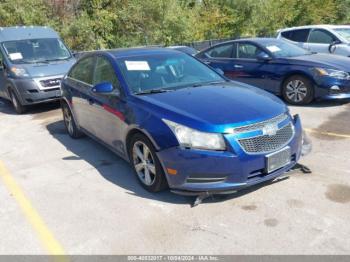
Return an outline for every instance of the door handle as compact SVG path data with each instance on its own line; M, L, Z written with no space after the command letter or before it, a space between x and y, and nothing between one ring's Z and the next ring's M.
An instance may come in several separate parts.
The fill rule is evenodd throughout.
M242 67L244 66L240 65L235 64L234 67L235 68L244 68Z
M210 65L212 63L209 61L204 61L205 64Z

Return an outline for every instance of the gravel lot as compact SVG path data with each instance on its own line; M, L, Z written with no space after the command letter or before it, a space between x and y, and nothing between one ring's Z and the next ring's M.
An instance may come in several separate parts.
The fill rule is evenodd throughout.
M12 189L0 178L0 254L50 254L46 244L51 241L59 242L66 254L346 254L350 253L350 102L318 102L306 107L290 107L291 111L300 115L313 143L313 153L300 161L311 169L313 174L304 174L294 170L289 178L222 198L209 199L197 207L190 208L193 198L175 195L167 191L157 194L148 193L141 188L127 163L91 139L72 140L65 132L59 104L36 106L24 115L16 115L8 103L0 99L0 161L8 172L7 176L14 180L32 207L26 211ZM54 239L40 238L40 227L36 227L37 220L29 221L34 209L39 215L47 230L51 232Z

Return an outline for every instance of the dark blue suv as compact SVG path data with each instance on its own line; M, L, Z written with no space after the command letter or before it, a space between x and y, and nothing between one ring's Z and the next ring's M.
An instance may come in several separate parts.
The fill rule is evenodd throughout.
M168 48L144 48L142 49L127 49L93 52L81 58L72 68L62 81L63 98L62 105L65 124L69 134L74 138L87 134L96 139L123 158L131 163L142 186L153 192L158 191L168 186L177 192L188 191L197 193L212 191L217 193L235 190L276 178L292 168L301 157L303 138L299 116L291 116L285 104L278 98L260 89L228 80L212 69L191 56Z
M314 99L320 98L327 99L339 99L350 98L350 59L342 56L322 54L315 54L294 45L281 40L270 38L257 38L253 39L243 39L226 42L202 51L195 56L214 68L220 68L227 77L238 81L253 85L283 97L288 103L297 105L308 104Z

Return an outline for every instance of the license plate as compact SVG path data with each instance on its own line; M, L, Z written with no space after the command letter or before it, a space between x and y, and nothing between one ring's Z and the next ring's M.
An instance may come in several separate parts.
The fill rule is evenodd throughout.
M291 162L291 152L290 147L287 147L277 152L275 152L266 156L266 168L268 173L270 173L278 169L287 165Z

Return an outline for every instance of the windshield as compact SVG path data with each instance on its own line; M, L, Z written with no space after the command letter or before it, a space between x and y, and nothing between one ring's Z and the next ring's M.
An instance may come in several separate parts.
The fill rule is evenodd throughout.
M67 59L71 57L71 54L61 40L56 38L50 38L46 39L35 39L3 42L3 46L9 58L14 64L23 63L30 63L47 62Z
M349 41L350 41L350 28L338 28L336 29L332 29L336 32L342 37Z
M190 56L186 54L156 54L158 55L135 56L118 60L118 64L132 93L140 93L152 90L173 90L184 87L193 86L214 82L222 82L227 81L217 73Z
M310 52L293 44L281 41L272 41L270 42L266 42L260 43L267 49L276 57L282 58L287 57L293 57L312 54Z

